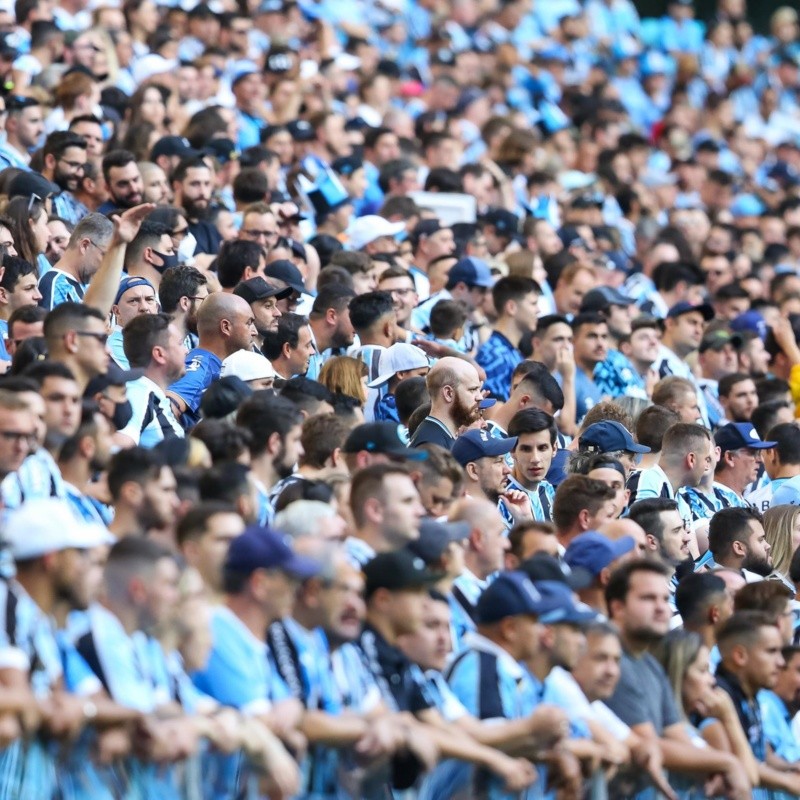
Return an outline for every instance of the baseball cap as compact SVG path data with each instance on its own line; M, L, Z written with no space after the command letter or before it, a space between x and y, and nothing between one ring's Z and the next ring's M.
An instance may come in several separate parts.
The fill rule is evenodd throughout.
M714 440L723 452L744 448L753 449L768 449L776 446L777 442L761 440L753 425L747 422L741 423L734 422L724 425L714 433Z
M716 351L722 350L725 345L730 344L737 350L742 344L742 337L737 334L733 334L725 330L720 329L706 333L703 337L699 347L699 352L703 353L710 349Z
M735 219L753 216L759 216L764 212L765 208L764 204L756 195L750 194L741 194L733 200L730 206L730 213Z
M244 381L273 378L277 375L270 361L258 353L246 350L239 350L228 356L222 361L220 377L235 376Z
M114 299L113 305L117 305L124 294L127 290L141 286L149 286L155 293L155 289L151 283L145 278L137 276L129 276L122 279Z
M302 275L296 266L290 261L286 259L279 259L267 264L264 270L264 275L268 278L273 278L281 281L285 283L295 291L301 294L305 292L305 288Z
M396 373L430 366L427 355L417 346L403 342L393 344L381 354L379 364L379 376L368 383L368 388L377 388L388 382Z
M84 393L84 397L92 397L98 393L105 391L109 386L122 386L131 381L136 380L144 375L145 370L140 368L125 370L120 367L113 359L111 359L105 374L96 376L89 381Z
M316 138L316 134L312 125L306 120L299 119L289 122L286 127L295 142L307 142L312 141Z
M451 453L461 466L485 457L493 457L507 454L513 450L517 442L517 437L499 438L493 438L486 429L468 430L456 439L451 448Z
M271 297L274 297L279 300L290 296L294 290L291 287L281 288L269 283L260 276L256 276L245 281L239 282L232 293L243 298L248 304Z
M365 597L369 598L377 589L386 589L392 591L400 591L409 589L422 588L432 585L443 577L443 573L434 573L429 571L423 559L407 550L398 550L378 554L364 566L363 571L365 578Z
M228 138L214 138L207 143L204 149L205 152L213 157L221 164L226 164L231 161L238 160L240 156L240 152L233 141Z
M493 225L498 233L514 235L518 234L519 218L511 212L504 209L495 208L489 210L480 220L483 225Z
M38 196L41 200L50 196L59 194L61 190L59 186L42 175L36 172L30 171L24 171L16 175L10 182L8 190L9 198L20 196L27 197Z
M580 568L589 572L592 576L596 576L618 558L634 549L636 543L632 536L623 536L618 539L613 540L596 531L589 531L576 537L569 545L564 556L566 563L572 568Z
M154 161L161 156L177 156L181 158L186 158L200 155L200 151L192 147L188 139L178 136L163 136L156 142L151 150L150 159Z
M680 301L671 307L667 314L667 318L676 318L682 315L695 311L701 313L705 321L710 321L714 316L713 308L709 305L704 303L702 304L694 305L686 301Z
M457 261L455 265L448 271L446 288L451 288L462 282L469 287L474 286L486 288L491 288L495 283L490 268L484 260L473 257L464 257Z
M389 236L393 237L405 230L405 223L401 221L396 223L390 222L382 217L375 215L367 215L358 218L350 225L346 232L351 250L360 250L372 242L380 238Z
M59 498L49 497L28 500L15 510L9 512L3 527L3 537L14 560L24 560L67 549L88 549L113 543L115 539L103 526L90 524L78 519L67 501Z
M479 623L490 624L511 616L530 615L538 616L543 612L551 609L526 573L519 571L507 571L499 573L492 583L483 591L478 600L476 608L476 618Z
M581 625L598 620L598 614L586 604L575 601L571 589L561 581L539 581L534 584L542 599L542 609L539 615L539 621L545 624L564 624Z
M342 449L346 453L356 453L364 451L413 460L425 460L428 452L415 448L407 447L403 426L389 421L378 421L361 424L355 427L348 436Z
M276 530L263 526L254 525L249 527L241 534L231 541L225 561L225 569L248 575L259 569L278 569L296 578L303 580L315 576L319 571L319 564L312 559L295 554L287 542L286 537Z
M762 340L766 339L768 327L763 317L758 311L750 310L740 315L730 322L729 326L733 331L740 332L751 331L757 334Z
M416 248L421 238L425 237L429 237L444 227L438 219L432 218L420 220L416 225L409 236L412 247Z
M332 170L339 175L350 176L359 169L363 167L364 163L363 158L355 154L348 156L337 157L331 164Z
M580 313L592 311L605 311L611 306L617 306L628 307L636 301L623 294L616 289L608 286L604 286L590 290L583 298L580 309Z
M541 581L559 581L565 583L571 590L576 591L586 588L593 582L593 575L588 571L580 567L573 568L564 562L544 552L539 552L522 562L518 568L521 572L525 572L534 583Z
M608 420L603 420L589 426L579 437L579 447L580 451L603 453L615 451L624 451L636 453L647 453L652 452L650 448L635 442L630 432L619 422Z
M453 522L443 522L430 518L421 519L419 531L420 535L418 539L409 543L406 547L411 553L421 558L428 564L438 561L450 543L467 539L471 532L472 527L467 521Z

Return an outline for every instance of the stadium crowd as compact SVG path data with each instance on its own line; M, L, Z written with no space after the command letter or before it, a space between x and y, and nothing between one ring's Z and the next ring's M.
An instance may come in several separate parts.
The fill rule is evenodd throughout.
M698 21L691 0L667 0L663 17L640 19L632 0L188 0L159 4L151 0L0 0L0 800L359 800L800 798L800 84L800 33L796 8L778 8L764 33L753 30L745 0L719 0L710 20Z

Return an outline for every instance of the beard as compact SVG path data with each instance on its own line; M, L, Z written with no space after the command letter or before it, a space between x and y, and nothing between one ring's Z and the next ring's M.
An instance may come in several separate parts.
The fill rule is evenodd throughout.
M463 402L458 394L455 394L451 410L451 416L456 427L460 427L470 425L478 419L479 415L479 409L477 405L468 405Z
M747 555L742 564L742 568L749 571L757 574L763 577L770 575L773 570L772 564L766 559L759 556Z
M186 316L185 325L187 332L196 335L198 334L197 323L197 316L196 312ZM258 335L262 335L260 330Z
M187 198L183 198L183 207L186 212L189 219L201 221L206 219L208 217L210 209L210 203L207 202L203 205L196 204L195 202Z
M279 452L273 462L273 468L280 479L284 479L293 474L295 465L286 463L286 453L285 446L282 444Z

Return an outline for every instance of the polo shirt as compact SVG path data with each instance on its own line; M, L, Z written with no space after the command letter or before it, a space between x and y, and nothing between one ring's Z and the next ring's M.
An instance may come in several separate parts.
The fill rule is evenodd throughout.
M524 359L518 348L509 341L506 336L495 329L487 341L479 348L476 357L476 362L484 369L486 376L484 383L484 388L488 389L493 397L505 401L509 398L513 371Z
M187 354L185 362L186 366L186 373L169 387L169 391L177 395L183 400L187 407L181 418L181 423L185 430L192 427L200 421L199 409L203 393L219 376L222 362L219 357L209 351L198 347Z
M416 447L425 443L431 443L439 445L448 450L452 448L455 438L445 424L433 416L427 416L420 424L411 438L410 443L410 447Z

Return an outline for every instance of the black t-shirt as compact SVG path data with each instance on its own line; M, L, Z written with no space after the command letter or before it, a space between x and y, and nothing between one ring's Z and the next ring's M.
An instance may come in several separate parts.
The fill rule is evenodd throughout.
M431 443L442 446L449 451L452 448L455 438L446 427L444 424L434 417L429 416L424 419L415 432L410 442L410 446L415 447L427 443Z

